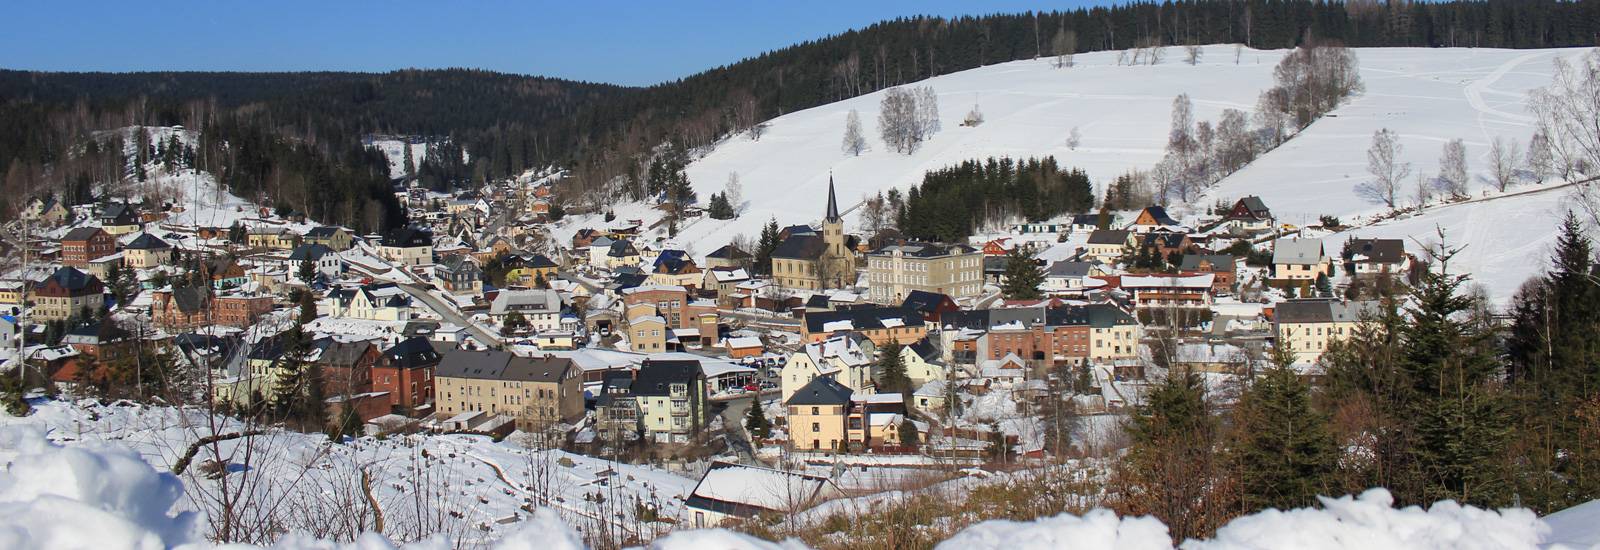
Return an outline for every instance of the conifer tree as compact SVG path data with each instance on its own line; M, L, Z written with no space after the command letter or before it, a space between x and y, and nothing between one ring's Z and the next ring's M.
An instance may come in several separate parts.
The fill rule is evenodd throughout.
M1007 260L1004 274L1005 279L1002 285L1003 294L1007 299L1020 300L1037 299L1043 296L1039 288L1045 277L1032 257L1023 254L1020 250L1015 249L1007 253Z
M1208 533L1221 524L1232 505L1232 495L1217 451L1218 427L1207 400L1204 385L1198 375L1187 371L1171 370L1163 381L1157 384L1125 426L1132 444L1124 461L1112 481L1114 492L1120 496L1114 506L1119 513L1153 515L1168 525L1174 538L1180 540Z
M907 449L916 449L919 445L919 433L914 422L907 416L902 419L898 429L898 436L900 446Z
M879 375L878 384L880 392L888 393L893 392L900 392L907 395L910 391L910 383L902 355L902 346L892 340L881 348L878 369Z
M754 270L760 274L772 275L772 255L779 244L779 238L780 230L775 218L769 218L768 224L763 227L754 256Z
M745 423L745 428L753 439L765 439L771 436L771 423L765 416L762 405L759 398L753 398L752 403L746 416Z
M1245 510L1256 510L1268 508L1288 509L1315 505L1315 496L1331 494L1332 476L1337 464L1336 446L1328 427L1328 417L1312 407L1310 388L1293 369L1294 355L1283 348L1274 348L1274 365L1253 382L1240 398L1235 413L1235 459L1240 476L1240 490Z

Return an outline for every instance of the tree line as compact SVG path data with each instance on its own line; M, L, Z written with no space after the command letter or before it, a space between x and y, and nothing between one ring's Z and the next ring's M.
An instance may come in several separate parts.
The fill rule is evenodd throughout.
M991 157L985 160L972 160L926 173L922 182L907 191L902 203L896 193L891 200L878 197L869 198L864 204L862 218L867 225L880 216L893 219L900 232L908 237L935 241L962 242L982 227L1019 220L1040 221L1062 214L1087 212L1095 203L1092 185L1087 174L1078 168L1063 169L1053 157L1019 159Z

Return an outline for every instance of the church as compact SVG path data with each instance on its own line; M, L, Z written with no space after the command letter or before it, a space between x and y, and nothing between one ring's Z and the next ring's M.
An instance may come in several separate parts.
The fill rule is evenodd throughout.
M843 230L843 222L839 213L832 179L830 175L826 211L820 234L807 226L800 230L792 231L781 241L772 254L772 275L776 283L785 288L807 290L818 290L843 287L853 285L857 279L856 266L855 237L846 235Z

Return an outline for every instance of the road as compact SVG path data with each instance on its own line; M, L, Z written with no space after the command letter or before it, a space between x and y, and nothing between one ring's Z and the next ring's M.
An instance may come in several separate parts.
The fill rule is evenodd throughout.
M754 449L743 426L745 416L754 399L738 399L727 402L721 414L728 444L743 464L755 464Z
M464 327L478 340L492 347L499 347L504 344L501 338L461 315L452 304L447 304L421 287L405 283L397 283L397 286L426 305L441 316L446 321Z

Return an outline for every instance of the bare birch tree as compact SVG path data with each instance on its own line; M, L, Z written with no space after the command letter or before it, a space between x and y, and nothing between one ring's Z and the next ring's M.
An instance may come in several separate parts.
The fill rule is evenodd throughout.
M1467 196L1467 162L1464 142L1460 139L1454 139L1444 145L1441 153L1439 173L1436 178L1436 182L1441 192L1447 194L1453 199L1460 199Z
M736 216L742 209L743 200L742 193L742 186L739 175L736 171L730 171L724 190L724 197L732 208Z
M903 154L909 154L914 152L922 132L918 127L919 120L916 94L908 89L897 87L886 90L880 103L879 126L880 137L888 148Z
M1076 31L1064 28L1057 31L1052 41L1052 50L1056 56L1055 68L1073 67L1075 63L1074 57L1077 46L1077 36Z
M1198 64L1203 54L1203 50L1201 46L1193 44L1189 44L1184 47L1185 55L1185 62L1193 66Z
M1539 131L1546 136L1562 176L1571 179L1575 173L1588 173L1600 166L1600 50L1591 50L1574 63L1562 58L1556 58L1554 77L1549 86L1533 90L1529 97L1529 109L1535 115Z
M1517 168L1521 155L1520 145L1514 141L1505 139L1497 136L1493 140L1490 153L1490 159L1493 181L1498 190L1504 192L1517 181Z
M1384 204L1390 208L1395 208L1403 181L1411 172L1410 163L1398 161L1403 148L1396 133L1384 127L1375 132L1367 154L1368 158L1368 172L1374 178L1357 186L1357 193L1364 197Z
M845 129L842 145L842 150L847 154L854 156L859 156L866 148L867 143L862 131L860 118L857 110L853 109L848 112Z
M1081 134L1078 127L1074 126L1070 131L1066 143L1068 148L1075 151L1081 143Z
M1551 175L1554 160L1548 137L1542 132L1535 132L1530 139L1526 153L1525 168L1533 179L1534 183L1541 183Z

